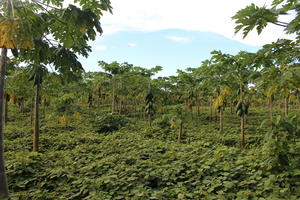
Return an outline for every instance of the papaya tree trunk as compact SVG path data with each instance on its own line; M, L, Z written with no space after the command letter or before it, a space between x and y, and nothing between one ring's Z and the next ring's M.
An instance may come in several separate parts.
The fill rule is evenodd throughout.
M6 69L7 50L6 48L2 48L0 60L0 197L8 197L9 193L8 192L8 188L6 175L5 170L4 151L4 139L3 120L3 115L4 107L3 103L4 99L4 85Z
M245 148L245 135L244 131L245 123L245 115L242 115L240 118L241 121L240 124L241 131L240 136L240 148L243 149Z
M220 110L220 114L219 112L220 116L220 120L219 118L220 126L220 131L219 129L220 133L223 133L224 129L224 125L223 116L223 112L221 108Z
M242 113L242 114L240 118L240 148L243 149L245 148L245 129L244 131L245 127L245 114L243 110ZM243 87L241 83L240 86L240 102L244 103L244 98L243 94L242 90L243 92Z
M39 100L40 90L40 86L39 82L36 86L35 102L34 113L34 125L33 142L33 150L34 152L38 152L39 150L39 121Z
M289 96L285 97L285 107L284 105L285 116L288 116L289 112Z
M152 121L151 114L148 114L148 126L151 127L152 127Z

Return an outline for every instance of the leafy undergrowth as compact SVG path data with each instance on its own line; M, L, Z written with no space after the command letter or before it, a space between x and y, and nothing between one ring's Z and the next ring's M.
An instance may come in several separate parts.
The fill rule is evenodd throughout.
M146 128L146 121L132 120L133 125L129 127L124 127L117 131L103 134L96 131L87 116L85 120L78 121L74 120L66 127L58 124L56 120L43 119L41 131L41 153L31 153L31 132L27 122L24 117L9 123L6 129L6 162L11 199L49 200L54 199L102 199L125 200L198 199L220 200L225 199L244 199L295 200L300 198L300 177L299 156L292 159L296 164L291 168L274 171L268 161L269 155L263 147L263 136L256 127L249 125L248 130L251 134L247 135L248 149L241 151L238 147L238 128L228 125L226 134L220 135L217 129L217 123L212 125L201 120L185 125L185 136L183 144L176 144L176 130L168 128ZM293 146L294 156L299 152L300 142L294 142Z

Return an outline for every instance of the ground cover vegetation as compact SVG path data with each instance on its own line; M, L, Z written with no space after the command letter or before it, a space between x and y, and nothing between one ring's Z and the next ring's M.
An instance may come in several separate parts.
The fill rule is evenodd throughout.
M0 45L2 49L1 60L0 105L0 148L0 199L146 199L220 199L295 200L300 198L300 89L299 2L291 0L274 0L271 8L257 6L253 4L238 12L233 18L237 24L236 31L243 31L245 37L254 28L260 34L269 22L284 27L286 32L296 34L296 40L280 39L276 42L263 46L257 53L242 52L232 55L217 51L211 52L211 58L202 62L200 67L177 71L177 76L153 78L163 68L159 66L149 69L127 63L99 61L99 72L84 72L77 58L78 54L87 56L90 49L86 41L95 39L96 32L102 32L99 21L103 11L111 11L110 2L77 0L81 7L70 5L63 8L61 0L35 1L16 1L6 0L0 3ZM295 18L289 22L278 21L280 15L287 14L292 11ZM7 50L12 50L12 58L7 58ZM48 71L52 66L55 71Z

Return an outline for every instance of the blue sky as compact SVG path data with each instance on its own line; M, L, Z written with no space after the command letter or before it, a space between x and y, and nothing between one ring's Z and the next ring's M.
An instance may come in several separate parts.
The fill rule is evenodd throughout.
M104 36L96 42L92 43L93 50L88 59L80 58L81 61L86 71L100 71L97 62L101 60L109 63L115 61L128 63L147 68L153 67L159 65L163 67L163 71L158 75L165 76L174 75L177 69L185 69L188 67L199 67L203 60L210 58L210 52L214 50L220 50L226 53L235 54L242 50L253 52L258 50L260 46L251 46L225 37L219 34L209 32L191 31L174 29L170 30L152 31L147 32L143 31L124 31Z
M235 23L231 18L237 11L252 3L261 6L270 6L273 0L212 0L208 1L192 0L117 0L111 0L113 11L113 15L106 12L100 20L104 31L103 36L99 36L95 41L91 43L93 50L88 59L79 58L87 71L100 71L96 61L102 60L109 62L115 61L122 62L127 62L139 66L148 68L158 65L162 66L164 70L160 75L166 76L175 74L176 69L184 69L188 67L199 67L202 61L210 57L209 53L213 50L221 50L224 52L234 54L242 50L253 52L259 49L262 45L276 41L279 38L294 38L284 34L283 28L273 25L268 25L259 37L254 30L244 39L241 34L234 34ZM288 22L292 17L287 15L279 20ZM74 0L66 0L66 3L72 3Z

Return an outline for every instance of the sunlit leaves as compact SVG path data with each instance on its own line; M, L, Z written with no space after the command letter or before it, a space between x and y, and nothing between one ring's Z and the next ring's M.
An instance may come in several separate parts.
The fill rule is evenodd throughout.
M33 49L34 45L33 39L29 32L28 31L28 26L25 25L21 20L17 18L13 19L7 19L3 17L0 17L0 47L5 47L9 49L17 49L17 48L21 49L25 49L29 50Z
M220 93L216 99L215 100L213 104L213 107L220 110L221 109L225 107L226 103L226 98L228 98L231 93L231 92L230 88L226 87L225 87L223 88L222 88Z

